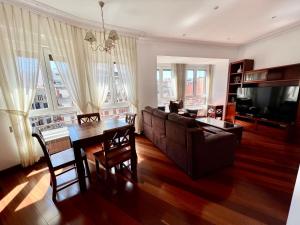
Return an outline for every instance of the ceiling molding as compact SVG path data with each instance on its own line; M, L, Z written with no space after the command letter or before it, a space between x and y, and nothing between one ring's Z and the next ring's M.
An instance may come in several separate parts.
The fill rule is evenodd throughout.
M287 31L291 31L299 27L300 26L300 22L296 22L296 23L280 28L265 34L259 36L248 41L244 43L240 44L240 47L242 47L246 45L251 45L251 44L261 40L263 40L271 38L278 36L279 36Z
M154 36L146 33L144 36L139 38L141 40L145 41L149 41L156 42L154 41L167 42L171 42L187 44L193 44L210 46L221 47L238 47L242 45L240 44L230 43L214 42L197 40L187 39L176 38L168 37Z
M275 30L259 36L244 43L240 44L240 48L241 47L248 45L251 45L253 43L258 42L258 41L267 39L272 38L278 36L279 36L285 32L294 30L300 26L300 21L293 24L280 28L279 28Z
M45 16L50 16L79 27L96 30L102 30L100 20L99 23L94 21L81 18L68 13L50 6L40 2L33 0L0 0L0 2L3 2L17 5L21 7L30 9L33 12L37 14L41 14ZM122 27L113 25L105 24L106 28L110 30L116 30L120 33L126 35L141 37L145 35L145 33L141 31Z

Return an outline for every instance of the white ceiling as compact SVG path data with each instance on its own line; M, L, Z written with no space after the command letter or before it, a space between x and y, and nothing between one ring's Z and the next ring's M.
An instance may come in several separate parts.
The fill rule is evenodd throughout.
M141 31L150 36L213 42L235 44L243 44L266 35L300 24L300 0L105 0L104 13L105 22L108 24ZM100 21L100 11L97 0L35 0L85 20ZM215 10L216 6L220 7ZM276 16L276 18L271 17Z

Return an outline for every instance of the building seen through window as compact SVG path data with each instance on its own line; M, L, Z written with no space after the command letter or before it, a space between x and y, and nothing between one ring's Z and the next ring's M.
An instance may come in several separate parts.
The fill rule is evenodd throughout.
M109 89L106 98L105 103L100 111L102 119L103 118L124 117L125 113L129 112L129 107L128 103L127 94L124 86L124 82L122 82L120 74L119 74L117 66L115 62L113 68L114 69L113 73L110 75L109 80Z
M157 91L158 105L160 106L164 106L168 105L171 100L175 100L176 98L176 92L175 81L172 73L171 66L165 65L159 65L157 69L157 75L156 73L157 79Z
M206 105L207 101L207 95L206 84L207 80L206 78L207 74L207 70L205 69L197 69L197 67L190 69L186 69L185 84L185 107L192 107L190 108L199 107Z

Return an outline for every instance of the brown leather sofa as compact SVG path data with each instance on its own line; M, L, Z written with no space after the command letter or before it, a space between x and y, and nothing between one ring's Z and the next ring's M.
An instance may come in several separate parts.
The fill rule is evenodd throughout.
M142 112L144 131L144 135L150 140L181 168L184 171L191 177L196 178L226 166L232 165L234 161L234 151L237 143L235 135L227 132L221 132L216 134L204 131L199 126L193 118L184 117L174 113L166 113L154 108L147 106Z

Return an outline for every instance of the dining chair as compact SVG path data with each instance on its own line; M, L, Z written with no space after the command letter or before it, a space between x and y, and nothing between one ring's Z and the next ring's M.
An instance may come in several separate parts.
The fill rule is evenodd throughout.
M81 124L89 122L93 122L98 121L98 123L101 119L100 118L100 114L98 113L91 113L89 114L83 114L77 115L77 119L79 124L81 125Z
M58 192L78 182L78 178L73 179L65 182L59 185L57 183L57 177L61 175L74 169L76 170L76 164L73 147L53 154L50 154L46 144L43 136L40 130L36 128L32 134L38 141L42 149L45 158L47 163L50 174L50 184L53 190L52 193L52 200L56 203L56 196ZM88 164L87 157L84 151L81 148L81 157L84 163L86 175L90 181L91 176ZM58 171L62 169L62 172Z
M126 113L125 116L125 121L129 124L134 126L135 124L135 122L136 114L130 113Z
M135 179L136 173L136 158L137 158L135 150L135 143L134 126L130 125L122 127L105 131L104 130L103 137L103 151L98 152L94 153L96 168L96 172L99 176L100 172L100 165L105 168L105 173L107 179L110 169L114 167L116 168L121 167L119 168L126 167L130 168L131 172ZM130 164L126 165L125 164L126 161L130 161ZM131 160L135 160L134 162Z

